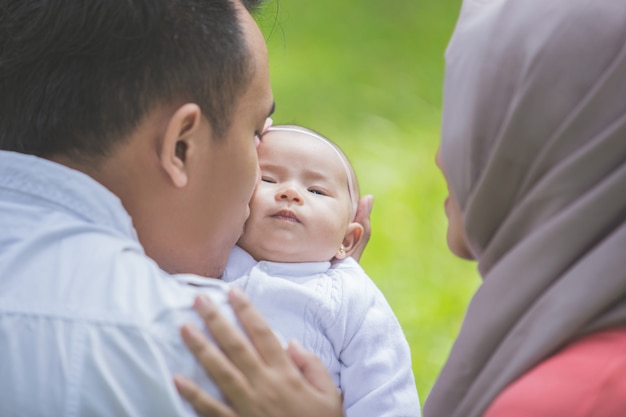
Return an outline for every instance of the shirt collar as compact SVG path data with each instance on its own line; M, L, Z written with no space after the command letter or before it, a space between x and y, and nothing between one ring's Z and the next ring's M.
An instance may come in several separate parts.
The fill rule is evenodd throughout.
M282 263L266 261L259 262L259 267L264 271L270 275L279 277L283 276L288 277L298 277L326 273L330 268L331 264L329 261L311 262Z
M89 222L107 226L136 241L138 240L132 221L118 197L102 185L86 174L57 163L36 156L0 150L0 194L10 194L15 198L34 204L60 208Z
M248 273L254 267L258 265L259 268L270 275L277 276L298 277L328 272L332 264L328 261L318 262L280 263L276 262L264 261L257 262L250 254L239 246L235 246L230 254L226 270L222 278L224 281L229 282Z

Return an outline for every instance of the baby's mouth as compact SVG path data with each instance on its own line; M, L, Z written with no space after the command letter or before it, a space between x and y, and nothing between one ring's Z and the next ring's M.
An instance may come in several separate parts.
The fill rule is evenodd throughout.
M280 220L297 223L301 223L297 217L293 211L285 209L283 209L272 215L271 217Z

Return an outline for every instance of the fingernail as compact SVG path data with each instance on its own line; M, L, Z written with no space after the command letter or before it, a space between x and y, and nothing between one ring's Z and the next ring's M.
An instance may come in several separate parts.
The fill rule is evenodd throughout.
M190 381L185 377L181 375L176 375L172 378L174 379L174 383L178 392L182 395L185 391L187 391L191 388Z
M194 307L199 314L203 315L211 313L213 310L213 306L212 302L208 296L204 294L199 294L195 299L194 303Z
M246 298L245 294L239 288L235 287L233 287L229 292L229 300L232 305L240 305L244 302L245 302Z
M184 340L191 341L197 340L203 337L203 336L200 330L195 326L192 324L188 323L181 326L181 333Z
M367 210L371 213L373 206L374 196L372 195L370 195L369 204L369 210Z
M306 351L302 345L295 339L291 339L293 340L290 340L289 345L296 351L300 353L302 353L306 352Z

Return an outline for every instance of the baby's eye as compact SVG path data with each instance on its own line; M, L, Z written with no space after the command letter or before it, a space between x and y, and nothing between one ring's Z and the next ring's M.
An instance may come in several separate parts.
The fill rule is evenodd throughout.
M276 182L273 178L265 176L262 176L261 180L262 182L271 183L276 183Z
M310 188L308 191L311 193L319 195L325 195L327 194L323 191L319 189L315 188Z

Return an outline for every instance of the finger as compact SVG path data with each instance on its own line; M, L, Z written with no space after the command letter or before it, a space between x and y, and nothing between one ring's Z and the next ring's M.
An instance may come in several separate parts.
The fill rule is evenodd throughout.
M291 362L289 358L278 339L265 320L242 292L238 288L234 288L229 291L229 300L231 305L241 324L258 353L266 363L273 367L276 366L288 368L292 366Z
M186 324L181 327L181 335L184 342L225 398L229 399L237 395L242 396L251 390L245 377L231 362L219 348L208 340L200 330L191 324Z
M336 392L337 390L335 384L323 363L314 355L310 352L306 351L296 340L291 340L288 346L288 352L291 358L298 368L305 379L315 388L321 392Z
M206 417L235 417L236 415L231 409L220 401L208 395L197 385L192 381L185 377L177 374L174 378L174 382L178 392L187 401L188 401L198 415Z
M362 239L357 246L351 256L358 261L360 258L371 236L371 222L370 218L373 205L373 195L366 195L360 199L355 217L355 221L361 224L364 230Z
M194 302L194 307L204 321L205 325L223 352L229 360L224 359L220 364L214 362L215 356L210 357L208 365L211 367L212 372L218 371L223 372L228 375L222 376L236 380L234 382L244 386L244 379L259 372L262 363L256 351L240 330L236 328L234 324L220 313L208 296L202 294L197 296ZM228 396L230 393L225 391L220 387L223 394ZM211 375L217 380L221 376L215 375ZM209 342L204 340L203 346ZM213 351L217 350L213 347ZM234 369L233 365L238 369Z

